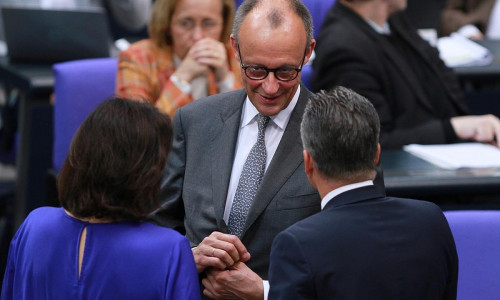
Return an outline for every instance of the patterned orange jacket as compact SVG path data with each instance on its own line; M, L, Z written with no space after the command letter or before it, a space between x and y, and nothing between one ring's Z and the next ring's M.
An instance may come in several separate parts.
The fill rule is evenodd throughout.
M170 79L175 70L171 49L161 49L154 44L149 38L132 44L127 50L121 52L119 56L117 77L116 84L116 95L120 97L150 101L161 111L173 117L177 109L194 100L190 94L186 94L179 89ZM230 70L234 75L234 84L233 89L238 89L243 87L241 80L240 64L233 55L231 48L227 46L228 61ZM209 74L208 79L208 96L219 93L214 74Z

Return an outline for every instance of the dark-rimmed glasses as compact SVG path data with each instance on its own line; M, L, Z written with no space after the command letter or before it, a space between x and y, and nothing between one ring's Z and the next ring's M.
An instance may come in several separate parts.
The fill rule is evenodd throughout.
M239 46L239 44L237 44L238 51L241 68L244 70L245 74L249 79L256 80L263 80L268 76L269 72L273 72L276 78L281 81L291 81L297 78L299 72L301 72L303 64L305 59L306 51L305 52L299 68L289 67L283 67L271 69L266 67L253 65L243 65L242 58Z

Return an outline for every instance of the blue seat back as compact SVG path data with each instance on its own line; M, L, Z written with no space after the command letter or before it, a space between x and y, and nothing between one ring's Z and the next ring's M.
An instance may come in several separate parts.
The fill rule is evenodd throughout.
M446 211L445 214L453 234L456 244L459 261L459 273L457 297L458 300L473 300L471 299L491 300L500 298L500 211L481 211Z
M92 110L99 104L114 94L117 66L117 58L97 58L95 59L88 59L65 62L54 64L53 69L55 77L54 92L55 97L54 114L54 134L53 157L53 168L57 173L60 169L65 159L73 136L80 125Z

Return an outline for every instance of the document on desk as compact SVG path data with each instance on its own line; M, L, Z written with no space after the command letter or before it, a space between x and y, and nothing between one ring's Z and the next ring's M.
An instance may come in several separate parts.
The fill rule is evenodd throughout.
M485 168L500 167L500 148L488 144L476 143L456 143L458 144L434 145L425 145L413 144L404 146L404 150L412 154L438 166L447 169L472 168Z
M490 64L493 60L493 56L490 50L475 42L458 34L454 33L449 36L439 38L437 42L437 47L439 51L440 57L445 63L449 67L472 66L482 66Z

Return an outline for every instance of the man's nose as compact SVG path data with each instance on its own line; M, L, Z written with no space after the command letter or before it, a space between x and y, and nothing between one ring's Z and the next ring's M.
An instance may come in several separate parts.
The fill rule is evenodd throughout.
M272 95L276 93L278 91L279 87L279 81L276 77L274 73L275 72L269 72L268 76L264 79L263 80L262 86L264 90L267 94Z

